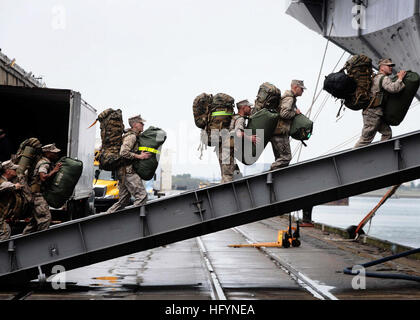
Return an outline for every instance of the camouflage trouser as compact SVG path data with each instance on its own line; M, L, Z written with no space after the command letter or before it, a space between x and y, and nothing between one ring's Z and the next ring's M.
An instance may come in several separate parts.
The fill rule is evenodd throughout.
M52 219L51 214L48 203L44 198L41 193L34 193L33 196L33 205L32 216L27 226L23 229L23 234L26 234L38 231L41 231L49 228Z
M222 176L221 183L233 181L234 174L239 174L239 168L236 163L234 156L234 148L230 146L230 140L226 139L224 143L222 143L217 147L214 148L218 158L221 171L221 178Z
M146 203L147 199L147 192L139 175L135 173L131 174L124 173L120 170L118 173L119 200L113 205L108 209L106 213L112 213L129 205L130 203L131 196L135 197L134 205L142 205Z
M5 220L4 218L0 218L0 241L9 239L11 234L11 230L9 225Z
M272 147L275 159L275 162L272 163L270 170L272 170L288 166L292 158L291 150L290 145L290 140L288 135L274 135L271 140Z
M384 122L381 116L368 109L363 112L363 126L362 133L360 138L354 147L356 148L370 144L373 140L377 132L382 133L381 140L382 141L392 138L392 131L389 125Z

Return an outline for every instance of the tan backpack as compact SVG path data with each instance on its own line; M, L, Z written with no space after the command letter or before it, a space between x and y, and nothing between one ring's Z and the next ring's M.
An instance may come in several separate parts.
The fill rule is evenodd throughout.
M202 93L194 99L193 106L193 113L196 126L202 129L201 140L204 145L212 146L219 141L221 130L229 128L232 117L234 113L234 98L224 93L219 93L214 96L210 94Z
M208 116L209 108L211 105L213 100L213 96L210 94L202 93L194 99L193 104L193 110L194 120L197 127L201 129L205 129L206 126L208 121Z
M213 96L213 100L211 105L209 109L209 119L207 127L207 131L214 129L222 130L223 129L228 129L230 125L231 120L234 113L234 98L226 94L223 93L219 93Z
M346 70L347 74L356 84L356 89L349 97L345 99L344 104L348 108L353 110L357 110L364 109L368 107L371 100L371 96L370 92L371 88L373 71L372 68L372 60L368 57L364 55L355 55L348 60L344 66L342 70Z
M119 109L116 110L109 108L100 113L97 119L100 123L100 130L102 143L98 158L100 164L98 168L105 170L112 171L123 165L123 160L119 154L122 143L122 141L124 130L124 126L122 116L122 111Z
M25 140L21 143L17 151L15 156L13 157L15 164L16 162L19 166L16 173L20 176L25 174L26 170L29 177L31 176L35 165L42 155L42 145L38 139L34 137Z
M264 83L260 85L256 100L255 101L255 106L252 113L254 113L264 108L275 110L277 110L281 100L281 91L274 85L268 82L264 82Z

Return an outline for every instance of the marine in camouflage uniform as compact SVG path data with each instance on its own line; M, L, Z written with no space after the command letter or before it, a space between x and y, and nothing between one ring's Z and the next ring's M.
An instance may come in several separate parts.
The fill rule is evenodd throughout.
M302 95L305 88L303 81L299 80L292 80L291 85L291 90L287 90L283 93L280 105L279 104L278 110L280 117L277 126L271 139L271 142L275 160L272 164L270 170L272 170L288 166L292 158L289 134L292 121L295 116L301 112L296 105L296 101L297 97Z
M239 171L239 169L234 158L234 149L232 144L231 139L230 131L226 130L222 130L221 137L221 141L215 149L216 155L217 155L221 172L221 183L233 181L233 176L236 169ZM233 116L231 121L234 121L235 116Z
M397 93L404 89L405 86L402 80L407 72L401 70L398 74L398 78L394 83L389 77L392 73L392 67L395 66L391 59L381 59L379 62L379 73L374 76L372 80L371 92L372 100L369 106L362 111L363 121L363 127L361 136L355 146L355 148L370 144L378 131L382 134L381 141L387 140L392 137L392 131L390 126L383 121L383 107L382 103L383 99L383 90L384 90L390 93ZM380 87L380 82L383 77L381 89Z
M33 200L33 206L32 215L27 225L23 230L23 234L25 234L48 229L51 223L51 214L48 203L43 196L43 194L47 181L53 177L58 172L62 165L61 162L54 166L53 167L52 161L57 160L60 150L53 144L49 144L42 147L43 156L41 158L36 164L31 177L29 177L29 184L32 192Z
M118 178L119 200L108 209L106 213L112 213L125 207L130 204L131 195L134 197L134 205L142 205L146 203L147 199L147 194L142 180L138 174L134 170L131 164L121 167L117 170L116 174ZM120 156L129 162L136 159L141 160L149 158L152 154L143 151L140 155L136 153L138 148L137 139L143 130L145 120L139 115L129 119L130 128L125 135L124 133L122 144L120 150Z
M240 171L234 156L235 149L234 142L235 141L234 137L240 138L244 137L254 142L258 139L254 136L247 136L244 134L246 117L251 114L253 104L247 100L243 100L237 103L238 113L232 116L231 122L229 127L228 134L222 136L222 141L219 146L214 150L217 154L221 171L222 183L233 181L234 175L240 175Z
M9 224L7 220L7 216L11 210L10 205L12 205L11 197L13 196L11 193L22 188L22 185L18 183L12 183L11 181L16 175L16 169L18 169L18 165L13 164L9 159L1 164L0 173L1 173L0 180L0 237L0 241L9 239L11 234L11 230Z

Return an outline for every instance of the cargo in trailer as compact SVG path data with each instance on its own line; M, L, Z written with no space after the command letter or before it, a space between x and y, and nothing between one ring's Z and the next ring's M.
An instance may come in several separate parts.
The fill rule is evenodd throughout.
M21 142L30 137L37 137L43 145L54 143L61 151L60 156L65 156L83 161L83 170L72 195L66 206L66 220L88 215L94 207L92 202L94 198L92 183L94 176L93 160L94 156L93 152L95 143L95 130L88 130L89 125L97 118L96 110L82 99L80 93L70 90L64 89L34 88L0 85L0 102L1 108L0 127L6 131L11 144L12 153L16 152Z

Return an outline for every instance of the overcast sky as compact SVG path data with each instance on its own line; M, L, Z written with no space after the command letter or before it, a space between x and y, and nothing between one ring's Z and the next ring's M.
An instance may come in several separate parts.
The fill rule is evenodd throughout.
M5 54L26 70L42 77L48 87L72 89L80 92L85 100L100 112L109 107L122 109L126 126L129 117L140 113L147 121L146 126L152 125L163 128L169 134L165 146L173 151L172 174L189 173L195 176L220 177L220 172L215 154L208 148L202 160L198 160L199 129L195 127L192 114L192 100L201 92L214 93L223 92L233 96L237 102L243 99L254 101L260 84L266 81L273 83L283 91L289 88L291 79L304 79L307 89L297 103L302 112L306 113L311 105L324 51L327 41L284 13L288 0L182 0L138 1L130 0L73 0L61 1L1 0L0 5L0 47ZM353 147L362 128L361 112L346 110L340 121L335 120L340 103L330 97L315 122L313 135L300 155L300 160L310 159L326 153L347 140L351 142L334 151ZM330 42L318 90L322 88L323 77L331 72L344 51ZM392 128L395 135L417 130L420 106L410 110L402 125ZM270 143L258 162L273 162L273 156ZM311 118L317 114L323 101L329 95L323 91L313 108ZM292 151L300 143L292 141Z

